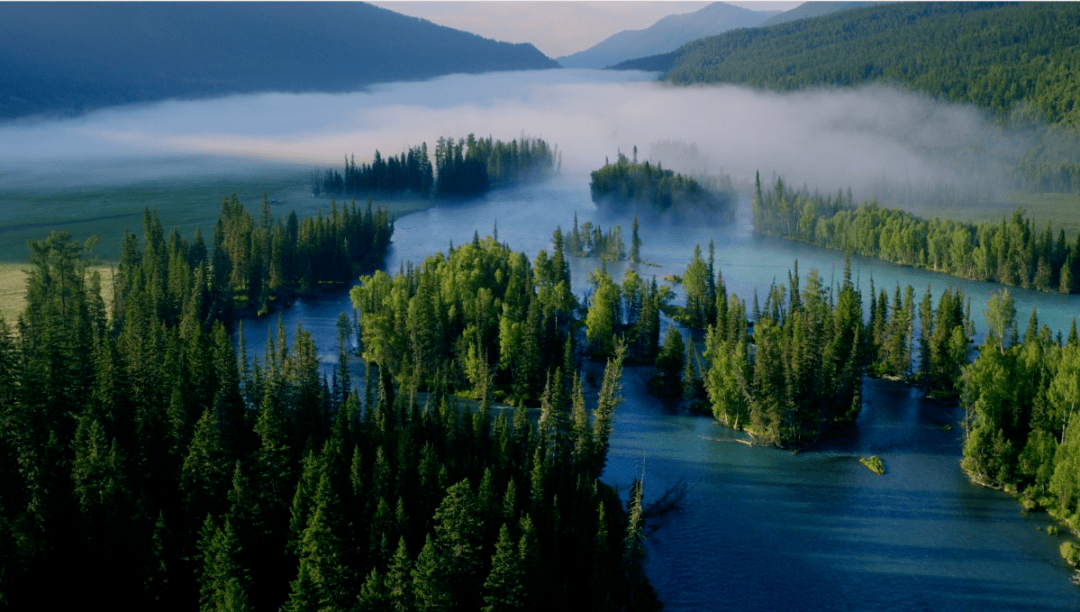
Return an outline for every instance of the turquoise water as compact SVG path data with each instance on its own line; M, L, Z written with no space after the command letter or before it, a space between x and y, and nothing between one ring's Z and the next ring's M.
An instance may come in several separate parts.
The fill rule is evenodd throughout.
M681 511L670 516L648 543L647 572L668 610L1080 610L1080 589L1072 585L1057 550L1061 540L1045 534L1045 515L1022 516L1020 505L1006 494L971 485L959 469L962 441L959 409L922 400L915 391L901 384L874 379L864 382L864 408L855 426L802 454L736 443L743 436L643 393L648 369L628 368L623 382L626 401L617 412L608 468L602 480L626 490L633 478L644 473L646 502L681 480L689 486ZM543 185L494 193L477 202L428 210L399 219L385 269L396 272L404 261L413 261L490 232L497 222L499 240L531 255L549 245L556 224L569 230L576 210L580 221L631 224L599 217L589 199L587 176L564 176ZM723 228L642 225L643 258L660 266L638 268L641 275L682 274L696 244L716 243L716 260L730 289L751 303L754 287L763 298L772 280L785 283L792 261L798 259L801 278L815 267L826 282L840 280L844 254L807 245L751 235L745 201L736 224ZM981 316L988 298L998 287L853 256L852 273L867 293L871 277L878 288L912 283L920 299L928 283L936 299L946 287L960 285L971 299L978 335L986 329ZM300 321L313 335L326 365L336 359L336 323L339 311L352 312L347 295L317 300L300 300L282 315L290 333ZM1055 331L1067 332L1080 298L1012 289L1022 328L1033 306ZM259 349L276 317L244 321L249 349ZM588 290L587 275L599 262L572 259L573 286L579 295ZM886 475L874 475L857 461L873 453L884 459ZM627 263L609 264L609 271L618 279Z

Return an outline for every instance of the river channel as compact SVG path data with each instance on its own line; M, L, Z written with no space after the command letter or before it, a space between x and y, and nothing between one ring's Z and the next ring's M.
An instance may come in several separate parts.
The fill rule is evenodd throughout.
M1057 551L1062 539L1046 534L1049 519L1043 514L1022 515L1020 505L1008 495L970 484L959 468L962 440L959 409L925 401L913 389L898 383L867 379L863 388L864 407L855 426L802 454L736 443L744 436L643 393L647 368L627 368L623 383L626 401L617 411L605 481L625 491L634 477L644 474L646 502L681 480L689 489L683 504L648 541L647 573L668 610L850 610L854 611L989 610L1080 610L1080 595ZM395 273L404 262L420 263L424 257L497 229L499 240L533 258L540 248L550 250L554 227L570 228L574 215L608 226L590 201L587 176L565 176L527 188L494 192L475 202L433 208L398 219L385 269ZM841 280L843 253L752 234L745 200L735 223L727 227L642 225L642 257L657 265L637 268L644 277L683 273L696 244L716 243L716 261L729 289L751 303L755 287L763 299L771 281L787 283L787 272L797 258L802 279L814 267L827 285ZM990 295L1000 287L853 256L852 274L868 297L871 276L877 289L912 284L919 299L929 284L935 299L951 284L962 287L970 299L979 343L985 328L982 312ZM353 310L345 293L316 300L299 300L282 314L290 334L299 323L314 336L324 365L336 361L337 314ZM1022 328L1033 306L1053 330L1067 332L1080 298L1012 289ZM259 350L276 316L244 321L249 350ZM600 262L571 258L574 291L580 296L588 291L587 274ZM874 453L883 458L887 474L877 477L857 461ZM621 280L624 264L609 264L611 275ZM620 220L628 238L630 220Z

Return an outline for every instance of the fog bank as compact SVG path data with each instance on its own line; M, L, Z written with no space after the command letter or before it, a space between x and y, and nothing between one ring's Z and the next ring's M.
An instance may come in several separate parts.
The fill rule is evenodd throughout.
M16 183L55 182L78 170L84 180L128 182L150 176L182 176L207 172L241 172L250 165L283 162L324 167L340 167L344 155L355 154L359 163L378 149L386 156L426 141L432 150L438 137L463 137L470 133L507 140L524 135L540 137L560 147L564 174L587 182L587 175L621 150L629 155L636 144L643 159L651 144L667 141L695 144L711 171L730 173L737 184L748 185L759 170L764 182L779 173L790 183L830 192L851 187L857 197L867 197L886 186L977 189L991 198L1006 168L1019 153L1018 140L972 108L938 103L922 96L877 86L850 90L818 90L779 94L733 86L675 87L656 82L654 73L581 70L552 70L448 76L425 82L387 84L350 94L261 94L197 101L176 101L104 110L75 119L0 125L0 189Z

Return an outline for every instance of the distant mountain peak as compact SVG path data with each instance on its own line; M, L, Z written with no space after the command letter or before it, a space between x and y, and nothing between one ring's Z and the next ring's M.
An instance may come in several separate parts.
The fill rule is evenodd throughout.
M771 17L778 15L780 11L755 11L717 1L691 13L667 15L649 27L641 30L624 30L583 51L558 58L558 62L565 67L576 68L606 68L629 59L671 52L687 42L738 28L755 27Z
M100 107L173 98L201 98L253 92L325 92L354 91L372 83L423 79L454 73L553 68L559 65L529 44L499 42L364 3L352 2L47 2L0 2L0 119L38 114L69 115Z

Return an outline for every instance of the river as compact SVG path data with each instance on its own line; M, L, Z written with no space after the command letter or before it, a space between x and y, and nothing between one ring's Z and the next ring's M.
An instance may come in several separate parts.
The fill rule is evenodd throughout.
M1043 514L1022 515L1020 505L1008 495L970 484L959 468L962 440L959 409L925 401L903 384L867 379L863 389L864 407L855 426L802 454L735 443L744 436L643 393L647 368L628 368L624 377L625 402L617 411L608 466L602 480L626 490L634 476L644 475L646 502L681 480L689 486L684 503L649 540L646 570L667 610L1011 610L1080 610L1080 595L1057 551L1061 539L1046 534L1049 519ZM579 174L520 189L498 191L472 203L433 208L398 219L386 269L395 273L405 261L420 262L425 256L498 229L498 239L533 257L540 248L549 249L554 227L570 228L574 215L609 226L590 203L587 177ZM696 245L716 241L716 261L730 290L751 303L755 286L763 299L771 281L785 282L792 263L797 258L802 279L814 267L827 283L840 281L844 254L808 245L752 235L747 202L743 201L735 224L721 228L642 225L642 257L660 267L639 267L639 275L683 273ZM872 277L876 287L892 290L897 282L915 286L918 300L929 283L935 300L948 285L961 286L971 300L978 341L985 330L982 312L990 295L1000 287L853 256L852 274L867 295ZM337 314L353 310L344 293L318 300L299 300L282 314L289 333L300 323L313 334L325 365L336 361ZM1053 330L1067 332L1080 298L1012 289L1022 330L1033 307ZM244 321L249 350L259 350L277 316ZM588 291L587 275L599 262L571 258L575 293ZM857 461L874 453L883 458L887 474L877 477ZM618 281L626 264L609 264L609 270ZM621 220L628 238L629 220ZM363 377L358 365L353 380Z

